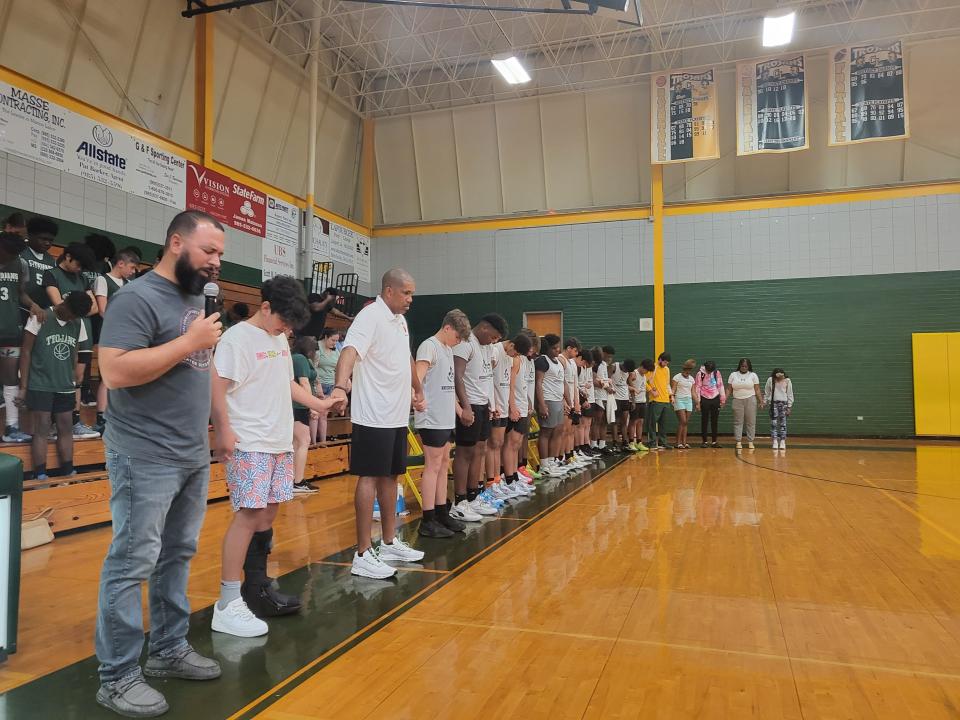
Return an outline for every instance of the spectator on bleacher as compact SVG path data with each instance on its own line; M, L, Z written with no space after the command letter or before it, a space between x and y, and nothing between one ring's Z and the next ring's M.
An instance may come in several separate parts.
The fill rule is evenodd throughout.
M27 320L20 355L20 386L17 401L33 413L32 461L34 477L39 480L47 480L46 459L51 412L58 429L56 446L61 476L76 474L73 468L73 436L71 432L71 412L75 402L74 375L78 348L86 338L86 330L81 320L89 311L92 301L86 292L75 291L69 293L46 314L46 318L42 323L32 316Z
M102 312L99 306L95 291L98 280L111 269L113 259L117 253L114 243L107 236L96 233L90 233L84 239L84 244L90 248L94 255L93 270L84 270L82 274L94 292L96 313L91 317L88 329L91 333L93 348L99 343L99 338L102 325ZM80 401L83 406L97 406L97 397L91 388L91 374L92 362L88 362L85 367L81 382Z
M46 271L54 268L57 264L53 256L49 254L49 250L56 239L58 228L57 224L48 218L39 215L30 219L27 224L27 246L21 254L21 258L26 262L31 274L28 286L28 292L32 300L43 308L49 307L50 302L43 284L43 276Z
M89 316L99 314L92 288L92 282L85 273L93 269L95 262L94 252L87 246L80 243L72 243L63 250L56 267L44 272L42 283L47 294L49 305L58 305L65 294L76 291L85 292L92 302L88 313L83 319L85 338L78 349L76 372L76 381L78 389L82 382L88 365L92 362L93 340L92 323ZM80 389L76 393L77 398L73 416L73 435L75 439L98 438L100 433L80 421Z
M408 546L396 534L397 477L406 473L408 425L411 403L417 411L427 410L422 387L416 372L409 342L409 331L404 315L412 304L415 287L414 279L407 271L397 268L384 273L381 283L381 292L374 303L359 313L349 332L337 369L335 386L330 396L345 403L351 378L353 383L351 414L353 422L349 472L359 476L355 493L356 526L358 543L351 567L351 574L377 579L387 579L397 572L384 562L418 562L425 554ZM379 547L374 548L372 538L373 507L375 498L380 504L382 533Z
M161 263L164 253L164 247L161 247L157 252L156 257L152 266L143 270L138 271L137 278L143 277L151 272ZM219 272L219 267L211 276L211 280L215 279ZM142 254L141 259L142 261Z
M21 236L22 238L26 238L27 232L26 223L23 214L19 212L13 212L4 221L3 233L12 233Z
M27 291L30 273L20 254L26 246L22 235L4 231L0 236L0 382L3 386L3 398L6 415L4 431L2 437L3 442L28 442L32 437L21 431L19 423L19 409L15 401L19 390L18 372L22 331L22 321L20 307L28 308L30 313L42 322L45 318L45 313L29 296Z
M261 288L262 303L250 320L239 323L224 334L214 356L215 372L212 377L212 415L217 459L226 463L227 483L234 515L223 541L220 598L213 609L212 630L242 637L255 637L267 633L268 627L261 618L288 614L300 610L299 598L278 593L265 572L273 534L272 525L280 504L293 498L294 465L292 401L318 411L326 411L335 401L318 399L296 382L286 333L308 321L307 301L300 282L290 276L277 276L266 281Z
M294 448L294 481L293 492L297 494L318 492L311 484L305 481L305 468L309 447L313 440L312 428L316 427L318 420L322 417L322 425L325 436L327 412L319 413L294 400L293 404L294 432L293 440ZM315 396L323 396L318 392L317 373L313 363L318 347L317 340L309 336L301 336L293 341L292 350L294 381Z
M93 292L97 303L100 318L104 316L111 297L130 280L134 277L139 261L139 257L130 247L119 251L112 260L110 270L97 276L94 282ZM108 391L106 385L101 381L98 386L96 395L97 409L97 414L95 430L102 435L105 428L105 415L108 399Z
M327 328L321 334L317 350L312 360L314 367L316 368L320 391L319 396L324 397L330 395L334 387L336 366L341 353L339 346L341 339L341 334L338 330ZM317 419L316 424L313 428L311 436L322 443L327 441L327 415Z
M220 338L219 316L203 317L203 287L218 269L224 248L224 227L206 212L188 211L175 215L167 231L165 259L146 277L128 284L110 300L100 345L100 374L111 391L105 440L106 461L111 487L112 541L101 572L96 639L100 681L97 702L115 712L132 717L153 717L169 710L165 698L145 682L143 675L205 681L220 676L220 664L197 653L186 640L191 608L186 594L190 561L195 554L206 507L210 467L208 423L210 417L211 349ZM151 624L149 654L144 671L138 663L144 643L141 583L149 580Z
M330 316L349 321L353 318L334 307L339 295L338 291L330 286L320 294L312 293L307 297L311 315L307 324L296 333L298 335L315 337L319 339L326 326L327 317Z

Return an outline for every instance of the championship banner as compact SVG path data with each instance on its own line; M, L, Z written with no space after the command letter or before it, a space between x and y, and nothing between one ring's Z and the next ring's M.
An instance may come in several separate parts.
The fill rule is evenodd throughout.
M830 65L828 69L829 146L877 140L909 138L908 111L905 78L905 64L901 40L893 42L847 46L830 51Z
M4 82L0 82L0 150L64 172L74 175L178 209L184 208L186 186L186 159L161 147L62 107L44 98Z
M804 55L800 55L737 64L737 154L778 153L806 149L809 145Z
M717 83L717 73L715 67L698 71L686 71L658 73L651 78L651 94L652 162L659 164L697 160L715 159L719 157Z

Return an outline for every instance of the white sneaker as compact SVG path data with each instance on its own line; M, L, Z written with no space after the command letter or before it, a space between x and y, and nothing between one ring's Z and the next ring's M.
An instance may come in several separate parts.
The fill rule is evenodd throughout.
M785 440L781 440L779 444L779 449L785 451L786 449L786 442Z
M501 500L505 500L509 499L509 496L505 489L505 485L502 483L495 483L489 491L495 499Z
M740 450L743 447L741 442L738 441L736 444L736 449Z
M230 602L222 611L219 606L219 600L214 606L214 611L211 626L213 631L224 633L240 637L258 637L268 633L268 625L252 613L242 598L242 596Z
M467 500L463 500L451 507L450 516L463 522L478 522L482 521L482 516L475 512Z
M469 503L471 509L477 514L481 516L490 516L497 515L498 511L495 508L479 497L478 496L475 500Z
M778 450L779 448L779 442L775 440L774 440L772 444L772 449L774 450Z
M748 449L753 450L755 449L754 443L752 442L748 442Z
M546 477L561 478L566 476L567 470L560 466L552 464L548 466L542 467L541 471Z
M507 487L514 488L516 493L517 493L517 497L524 498L528 497L534 494L535 490L532 488L527 487L521 482L515 482Z
M399 537L395 537L391 544L387 544L381 541L378 554L381 561L417 562L423 559L425 554L423 551L416 550L405 543Z
M374 548L369 548L361 555L355 552L350 574L375 579L386 579L396 574L396 570L382 561Z

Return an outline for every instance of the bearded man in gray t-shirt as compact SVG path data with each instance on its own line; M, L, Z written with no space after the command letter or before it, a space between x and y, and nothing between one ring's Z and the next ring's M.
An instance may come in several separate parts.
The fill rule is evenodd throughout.
M168 228L162 259L150 274L125 286L112 297L101 333L99 363L101 375L110 393L105 440L106 464L111 486L112 542L102 568L95 644L101 683L96 699L102 706L129 717L153 717L169 709L163 695L147 684L143 676L203 680L220 676L219 663L196 652L186 641L190 610L186 593L190 561L195 553L207 501L210 459L207 427L210 415L210 367L212 351L222 333L218 312L203 318L202 288L218 274L224 247L224 229L215 218L200 211L179 212ZM144 641L141 583L148 580L151 623L149 654L144 669L138 664Z

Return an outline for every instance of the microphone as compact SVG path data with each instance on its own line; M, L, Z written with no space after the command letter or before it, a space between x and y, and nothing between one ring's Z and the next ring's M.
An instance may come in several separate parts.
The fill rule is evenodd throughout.
M203 292L205 299L205 317L208 317L216 311L216 305L220 290L219 286L213 282L209 282L204 285Z

